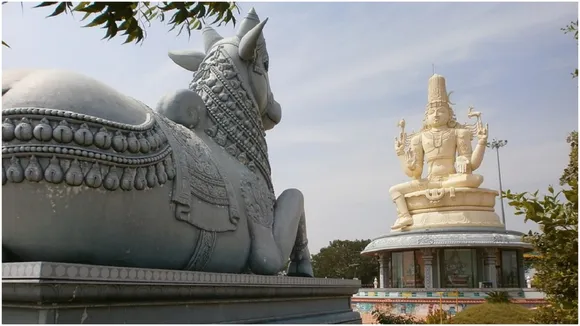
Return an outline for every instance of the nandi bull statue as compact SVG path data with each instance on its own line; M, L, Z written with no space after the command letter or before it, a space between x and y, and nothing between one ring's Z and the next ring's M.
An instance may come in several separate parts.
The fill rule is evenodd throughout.
M212 28L203 29L205 54L191 51L170 52L171 59L180 66L195 73L189 89L168 94L159 103L156 112L141 103L89 78L73 73L54 70L7 71L3 73L2 108L2 219L3 261L47 261L133 267L235 273L278 274L290 259L288 275L313 276L307 241L303 195L296 189L288 189L275 199L264 133L281 121L281 109L271 93L268 76L268 55L262 31L265 24L252 9L241 23L236 36L224 39Z

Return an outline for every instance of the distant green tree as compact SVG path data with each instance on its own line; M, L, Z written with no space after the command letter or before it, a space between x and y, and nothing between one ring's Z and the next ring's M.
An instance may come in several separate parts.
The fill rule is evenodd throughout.
M524 257L523 265L524 263L524 268L526 272L532 269L536 263L538 259L542 258L540 257L536 254L532 253L525 253L523 259Z
M535 287L545 293L548 304L537 309L532 322L544 324L577 324L578 320L578 166L577 162L578 138L578 132L572 132L567 139L571 146L570 161L560 180L563 190L556 192L552 186L548 187L548 194L540 198L537 191L533 194L522 193L516 194L512 193L508 190L505 194L506 198L510 200L509 204L516 209L516 215L525 215L525 220L531 220L539 224L540 232L531 232L523 239L534 246L534 251L539 255L534 264L536 271L534 278Z
M570 145L571 149L569 156L569 162L568 167L566 167L563 174L560 179L560 185L562 186L568 184L568 185L572 182L578 182L578 131L573 131L567 136L567 141Z
M565 34L572 33L577 42L578 40L578 19L577 21L573 21L568 25L564 28L560 29L563 30ZM573 73L572 72L573 78L579 77L578 76L578 69L577 67Z
M357 277L363 284L372 284L375 277L378 277L378 262L375 258L361 255L361 251L370 243L370 240L334 240L328 246L321 249L319 253L312 256L312 263L315 277L341 278L350 279Z
M125 43L140 43L146 38L146 27L151 26L151 22L157 19L161 22L165 22L171 27L170 31L179 28L178 35L185 31L189 34L191 30L200 29L205 23L205 19L215 19L211 24L219 23L219 25L231 22L235 25L234 9L239 11L235 2L162 2L158 3L144 2L80 2L75 5L71 2L42 2L32 8L53 7L54 11L47 17L54 17L63 14L70 14L79 13L84 14L80 21L91 19L89 23L83 27L100 27L106 30L104 38L113 39L119 32L126 36ZM9 47L7 43L2 41L3 45ZM9 2L3 1L3 5Z

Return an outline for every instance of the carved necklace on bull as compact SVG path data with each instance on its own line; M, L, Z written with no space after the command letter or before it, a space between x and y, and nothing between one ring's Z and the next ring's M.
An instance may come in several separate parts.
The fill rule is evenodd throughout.
M238 70L229 55L221 46L217 46L208 57L200 66L198 71L194 75L190 88L198 93L206 105L208 115L212 125L204 131L220 146L241 163L248 167L253 172L260 172L266 181L269 188L273 190L271 178L271 169L269 164L265 134L256 101L253 97L251 92L245 89ZM255 62L252 69L257 70Z

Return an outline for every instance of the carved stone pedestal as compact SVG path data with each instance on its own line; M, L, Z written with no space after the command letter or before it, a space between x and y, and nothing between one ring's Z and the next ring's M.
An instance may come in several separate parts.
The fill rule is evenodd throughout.
M441 189L428 189L415 192L405 195L406 202L410 213L413 219L413 225L403 230L411 230L460 227L503 227L499 217L494 211L495 199L499 192L490 189L472 188L443 188Z
M278 323L295 324L348 323L361 324L360 314L351 310L351 296L357 292L361 281L347 280L228 274L194 272L39 262L24 263L3 263L2 323L106 324L139 323L190 324L233 323Z

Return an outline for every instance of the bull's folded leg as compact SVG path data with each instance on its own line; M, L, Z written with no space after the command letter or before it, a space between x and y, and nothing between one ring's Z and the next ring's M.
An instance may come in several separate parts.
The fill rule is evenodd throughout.
M309 252L305 218L304 214L302 214L297 231L296 240L290 256L290 263L288 267L287 274L289 276L309 277L313 277L313 270Z
M5 247L3 245L2 250L2 263L8 263L17 262L19 261L18 257Z

